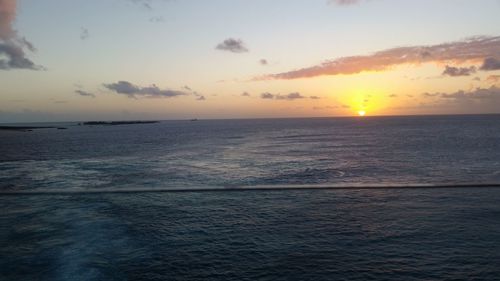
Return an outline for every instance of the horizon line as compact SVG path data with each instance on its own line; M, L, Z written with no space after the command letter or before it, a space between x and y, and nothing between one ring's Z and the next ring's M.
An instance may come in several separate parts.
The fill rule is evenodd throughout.
M135 119L92 119L82 120L60 121L24 121L6 122L0 121L0 125L11 124L16 124L59 123L70 123L93 122L133 121L156 121L160 122L177 121L193 121L194 118L197 121L204 121L209 120L214 121L221 120L219 121L228 120L271 120L294 119L345 119L349 118L362 119L378 118L383 117L428 117L451 116L477 116L500 115L500 111L496 113L454 113L438 114L440 113L432 114L413 114L397 115L399 114L392 115L388 114L372 115L367 115L363 116L355 115L331 116L319 116L297 117L249 117L221 118L207 118L195 117L191 118L155 119L141 119L143 118Z

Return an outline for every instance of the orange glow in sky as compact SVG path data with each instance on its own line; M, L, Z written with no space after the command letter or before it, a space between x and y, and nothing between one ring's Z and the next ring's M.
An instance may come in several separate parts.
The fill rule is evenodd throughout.
M459 6L453 1L422 0L418 1L331 1L321 0L299 1L251 1L235 0L207 1L82 1L77 8L59 1L0 1L0 11L7 15L0 25L0 123L42 121L176 119L311 117L442 114L500 113L500 21L498 0L462 1ZM283 13L283 17L276 21L276 11ZM448 15L467 15L467 21L462 18ZM416 17L415 11L426 13ZM228 15L235 19L228 24Z

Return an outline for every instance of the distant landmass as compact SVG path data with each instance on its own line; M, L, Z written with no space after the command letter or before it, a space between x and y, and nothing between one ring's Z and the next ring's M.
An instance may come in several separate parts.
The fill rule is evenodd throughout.
M87 122L81 122L77 125L84 126L82 125L89 126L109 126L120 125L141 124L145 124L158 123L161 121L91 121ZM0 126L0 130L11 131L20 131L25 132L32 131L38 129L51 129L64 130L68 128L64 127L44 126Z
M35 129L65 129L67 128L62 128L46 126L0 126L0 130L20 131L31 131Z

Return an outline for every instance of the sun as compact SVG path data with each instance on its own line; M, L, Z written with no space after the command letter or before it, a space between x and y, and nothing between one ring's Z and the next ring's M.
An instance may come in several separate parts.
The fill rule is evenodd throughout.
M362 117L366 115L366 112L364 110L360 110L359 112L358 110L358 115Z

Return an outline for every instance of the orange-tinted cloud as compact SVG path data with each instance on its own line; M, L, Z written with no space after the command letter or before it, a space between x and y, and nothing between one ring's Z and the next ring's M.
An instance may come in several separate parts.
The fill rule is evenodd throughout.
M355 74L367 71L383 71L395 66L405 64L417 64L433 62L444 63L461 63L469 61L482 61L489 58L500 58L500 36L493 37L483 36L471 38L461 41L428 46L399 47L380 51L371 55L343 57L325 62L319 65L286 72L268 75L256 78L257 80L278 79L292 79L307 78L328 75L344 75Z
M26 57L24 50L25 48L31 51L36 51L33 45L23 37L19 37L13 27L13 23L16 13L16 0L0 0L0 69L6 70L13 69L31 69L35 70L42 69L42 67L36 65Z
M500 75L491 75L487 77L486 81L491 83L495 83L500 82Z
M16 8L16 1L12 0L0 0L0 37L1 39L5 39L13 36L15 33L12 27L12 22L14 21Z

